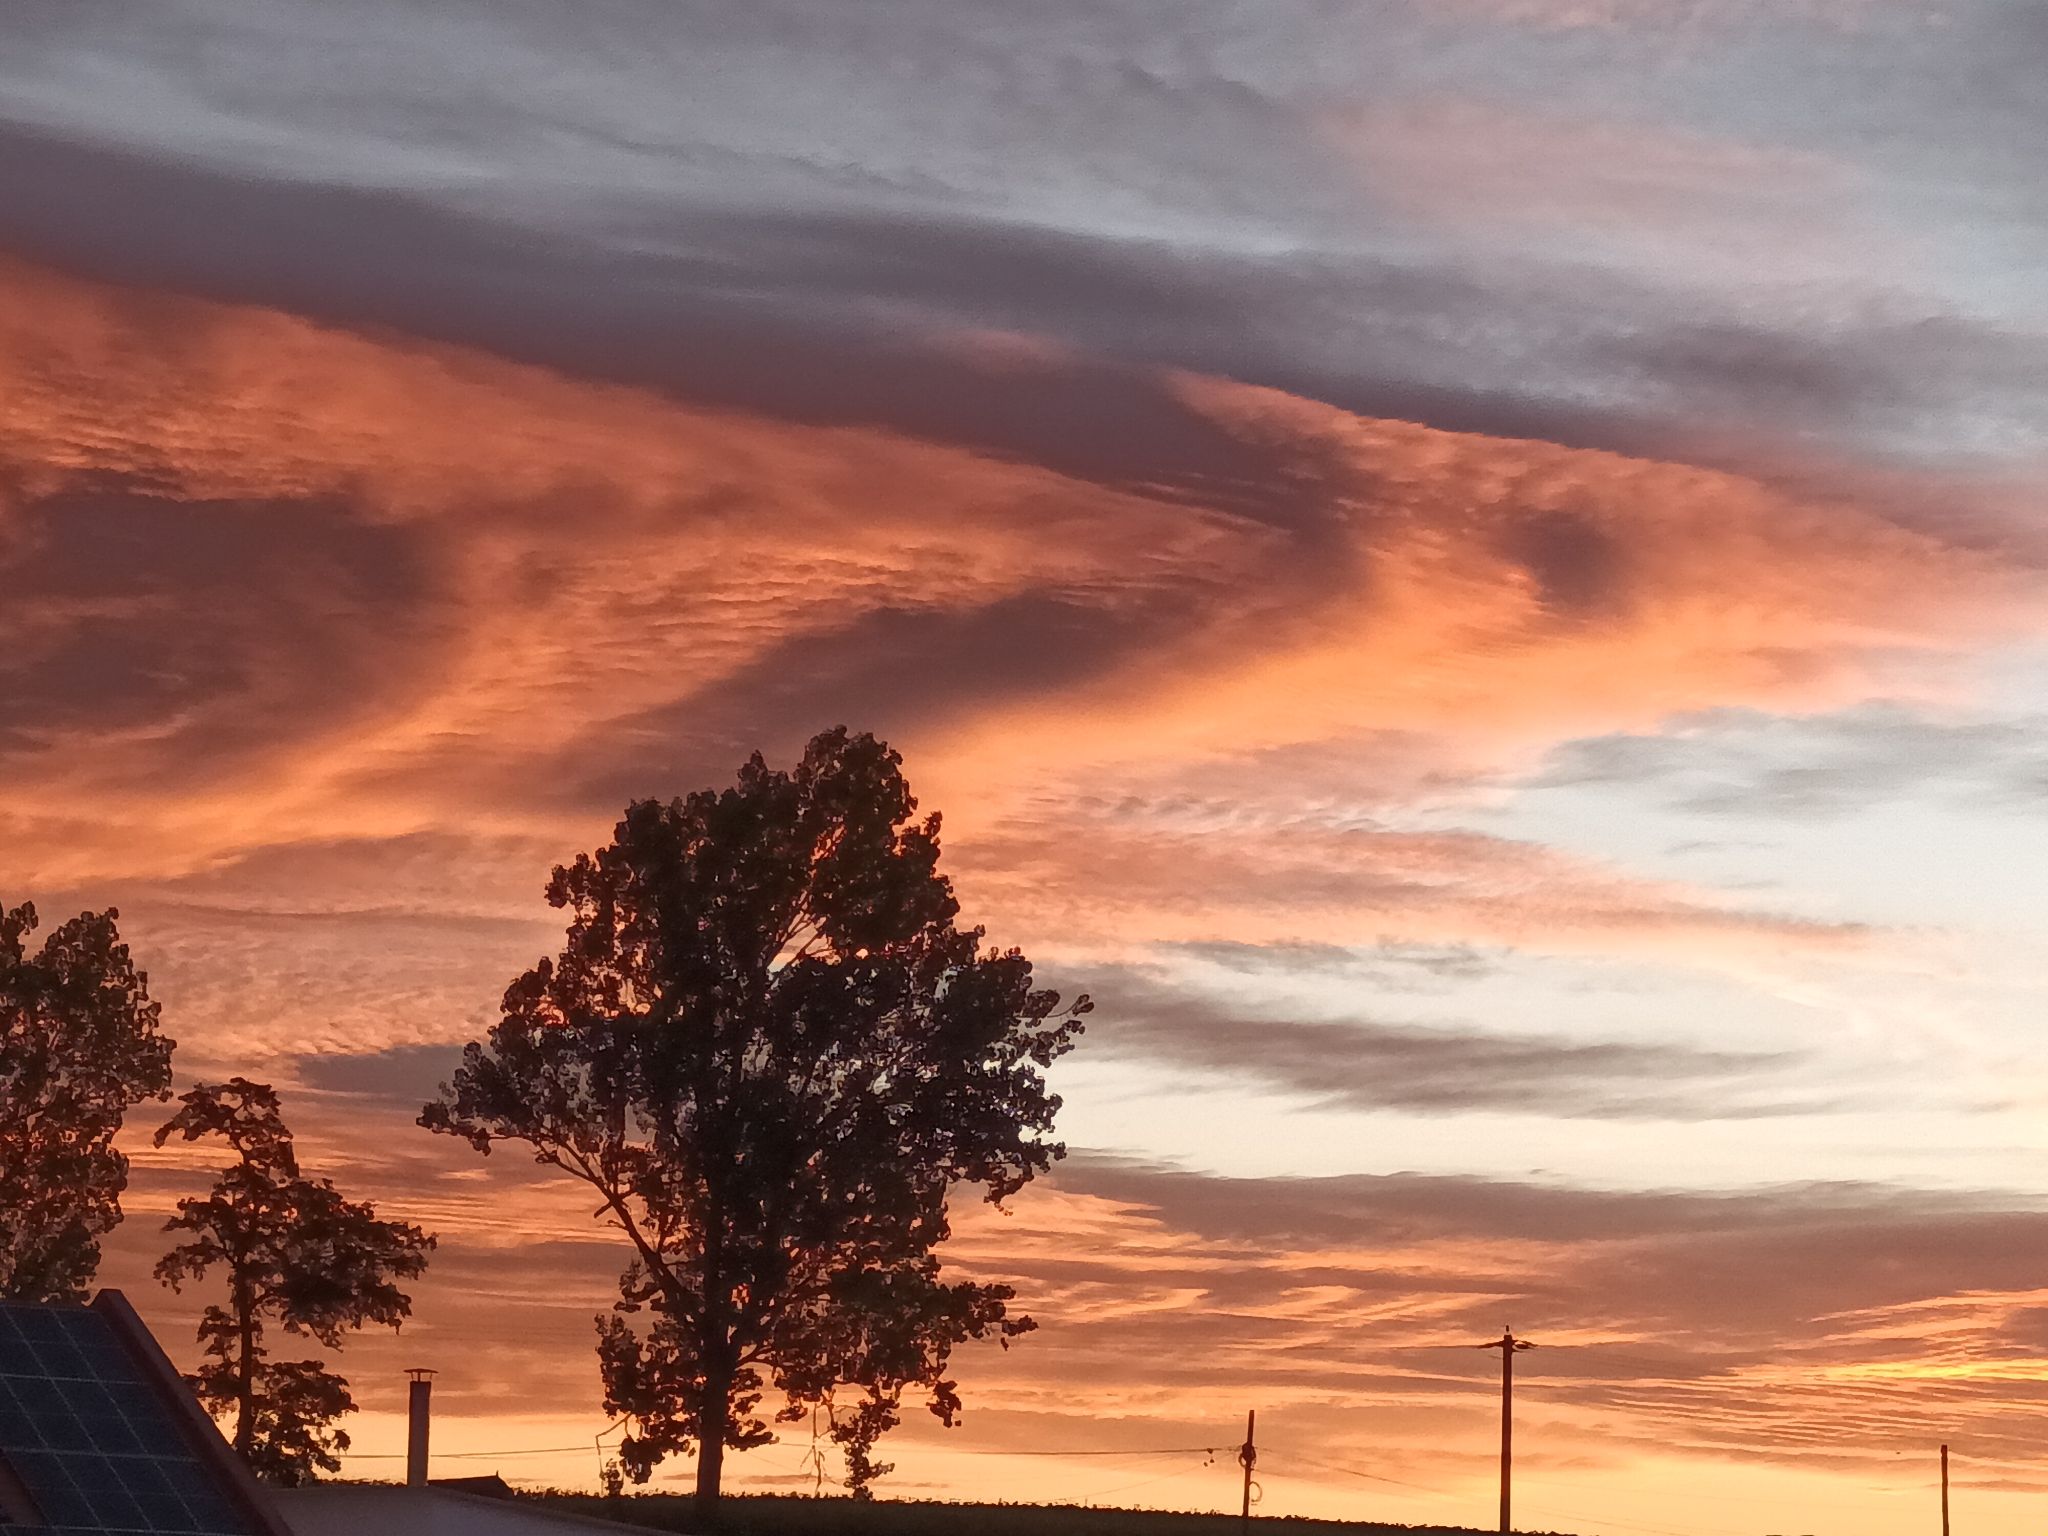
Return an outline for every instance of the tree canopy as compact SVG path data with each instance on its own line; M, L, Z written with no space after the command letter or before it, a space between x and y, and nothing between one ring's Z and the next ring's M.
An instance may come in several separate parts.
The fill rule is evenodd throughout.
M816 736L793 771L771 770L756 753L728 789L629 805L608 846L555 870L546 895L569 915L564 947L512 982L487 1044L474 1043L421 1122L488 1153L497 1142L523 1143L539 1162L586 1182L633 1250L613 1313L598 1320L606 1408L630 1419L620 1458L636 1482L668 1455L696 1449L698 1498L708 1512L718 1493L724 1451L767 1442L763 1396L778 1393L780 1421L827 1404L856 1493L888 1469L871 1455L913 1386L948 1425L961 1408L948 1360L958 1342L1028 1332L1009 1285L943 1279L935 1248L949 1236L948 1189L964 1183L1000 1203L1065 1152L1049 1135L1058 1106L1043 1071L1070 1047L1090 1004L1038 988L1023 954L983 948L984 930L956 926L957 900L938 866L940 818L917 812L897 754L873 737L838 729Z
M376 1323L397 1328L410 1313L412 1303L396 1282L422 1275L435 1239L413 1224L379 1219L372 1205L345 1200L329 1180L303 1177L273 1088L237 1077L221 1085L200 1085L179 1098L183 1108L156 1133L155 1142L220 1137L238 1158L220 1173L207 1197L183 1199L165 1230L192 1234L157 1263L156 1276L174 1290L220 1266L226 1270L228 1305L209 1304L197 1329L205 1360L189 1382L211 1414L234 1417L233 1444L260 1478L289 1487L336 1469L350 1439L334 1422L355 1406L344 1379L319 1360L271 1360L264 1338L268 1322L337 1349L345 1332Z
M32 956L26 943L39 924L33 904L0 910L0 1299L38 1301L81 1300L99 1266L99 1239L118 1223L130 1165L113 1144L128 1109L145 1098L168 1098L174 1042L159 1032L159 1011L117 930L118 911L84 912L54 929Z

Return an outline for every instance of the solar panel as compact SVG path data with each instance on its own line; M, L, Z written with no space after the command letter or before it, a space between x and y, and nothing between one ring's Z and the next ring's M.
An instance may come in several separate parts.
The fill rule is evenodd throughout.
M0 1303L0 1459L44 1518L41 1526L8 1525L0 1515L0 1534L30 1536L261 1536L196 1450L188 1431L104 1315L84 1307L48 1307Z

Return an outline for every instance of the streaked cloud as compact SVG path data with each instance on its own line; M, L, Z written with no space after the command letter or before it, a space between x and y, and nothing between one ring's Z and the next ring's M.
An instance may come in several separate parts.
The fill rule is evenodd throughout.
M1274 1017L1274 1010L1226 1002L1135 967L1080 976L1075 984L1110 1001L1114 1010L1089 1033L1090 1052L1133 1061L1150 1072L1189 1075L1228 1082L1238 1092L1272 1092L1317 1109L1394 1110L1436 1115L1491 1111L1564 1117L1666 1120L1735 1119L1774 1114L1825 1112L1831 1104L1797 1083L1795 1053L1698 1049L1682 1044L1591 1040L1575 1035L1425 1027L1378 1019Z
M398 1366L432 1355L467 1444L554 1443L594 1431L589 1327L622 1260L571 1193L511 1157L480 1164L412 1127L417 1104L559 927L538 896L550 864L598 843L628 797L687 791L843 719L902 747L972 918L1102 1004L1061 1085L1083 1152L1008 1213L960 1211L960 1263L1018 1281L1047 1326L1018 1352L974 1361L963 1433L910 1429L900 1488L1206 1499L1199 1462L1139 1491L1006 1449L1208 1443L1255 1400L1273 1436L1271 1512L1484 1513L1493 1407L1481 1338L1508 1321L1542 1338L1523 1395L1532 1509L1558 1526L1694 1526L1658 1490L1703 1487L1881 1536L1911 1528L1893 1452L1969 1439L1986 1531L2029 1529L2043 1316L2040 1110L2037 807L2048 344L2038 82L2048 37L2028 7L1815 1L1193 1L1167 30L1146 6L603 0L572 18L531 0L340 0L319 10L171 0L132 16L18 0L0 28L0 883L51 911L117 902L195 1074L248 1069L281 1082L312 1165L444 1233L414 1331L351 1351L369 1439L396 1429ZM144 1147L113 1276L146 1293L152 1225L202 1169Z

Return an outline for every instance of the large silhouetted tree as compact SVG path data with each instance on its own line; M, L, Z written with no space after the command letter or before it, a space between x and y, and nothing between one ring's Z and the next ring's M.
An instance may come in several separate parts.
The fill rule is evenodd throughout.
M98 1266L99 1238L119 1223L129 1161L113 1146L127 1109L145 1098L168 1098L173 1042L158 1031L159 1012L117 931L117 911L86 912L54 929L33 956L25 943L38 926L35 908L28 904L0 911L0 1300L81 1300Z
M598 1320L606 1408L631 1418L620 1459L637 1481L668 1455L696 1447L699 1508L714 1513L724 1451L770 1440L759 1406L775 1390L784 1422L826 1403L857 1494L887 1469L871 1457L912 1386L949 1425L961 1405L947 1362L959 1341L1028 1332L1032 1320L1009 1314L1010 1286L943 1280L934 1250L948 1235L948 1188L974 1184L999 1203L1064 1153L1048 1136L1058 1106L1042 1071L1069 1047L1089 1004L1035 988L1025 956L982 949L983 930L958 928L951 884L937 872L939 817L919 820L896 753L871 737L835 730L816 737L791 773L751 758L731 788L630 805L609 846L555 871L547 897L570 915L564 949L512 983L487 1045L474 1044L421 1123L488 1151L500 1140L529 1145L537 1160L587 1182L634 1250L613 1315Z
M239 1160L220 1173L207 1197L183 1199L165 1230L192 1234L158 1263L157 1277L175 1289L219 1266L226 1271L228 1305L208 1305L198 1328L205 1361L188 1381L211 1414L234 1419L233 1444L261 1478L289 1487L336 1469L350 1438L334 1422L355 1407L344 1379L317 1360L273 1361L265 1345L266 1324L275 1322L287 1332L311 1336L330 1349L340 1348L344 1332L375 1323L397 1327L410 1314L411 1301L395 1282L420 1276L435 1240L413 1224L378 1219L372 1205L345 1200L330 1181L303 1178L274 1090L238 1077L224 1084L199 1086L179 1099L184 1107L155 1134L159 1146L176 1133L189 1141L216 1135L228 1142Z

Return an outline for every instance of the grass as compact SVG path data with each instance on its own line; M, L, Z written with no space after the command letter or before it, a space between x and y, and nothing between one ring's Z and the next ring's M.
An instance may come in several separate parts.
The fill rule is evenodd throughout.
M1186 1514L1066 1505L1000 1504L880 1500L860 1504L849 1499L767 1495L731 1495L722 1500L719 1536L1241 1536L1244 1524L1234 1515ZM629 1494L614 1500L595 1495L550 1492L523 1496L552 1508L680 1534L699 1530L689 1496L680 1494ZM1474 1528L1286 1518L1258 1518L1253 1524L1268 1536L1369 1536L1373 1533L1404 1536L1486 1536Z

